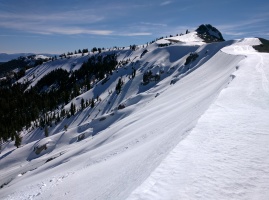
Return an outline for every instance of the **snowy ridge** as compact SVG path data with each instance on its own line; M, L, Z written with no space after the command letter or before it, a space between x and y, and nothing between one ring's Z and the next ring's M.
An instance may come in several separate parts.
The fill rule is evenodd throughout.
M197 36L197 32L193 31L195 32L191 32L184 35L177 36L165 38L160 40L156 41L157 44L166 44L171 42L174 43L181 43L181 45L201 45L205 44L201 38Z
M43 138L43 131L39 129L24 133L23 146L16 150L11 143L5 143L0 159L0 175L0 183L3 187L0 191L0 199L171 199L244 199L249 198L266 199L268 193L260 191L268 191L269 179L269 160L267 159L269 139L265 131L268 127L269 106L267 102L269 94L268 85L269 70L264 67L269 64L268 55L255 52L251 46L260 42L258 39L250 38L242 40L205 44L197 39L194 33L172 38L185 42L159 48L160 41L146 47L148 52L142 56L143 48L134 51L128 50L117 51L118 60L131 59L131 63L118 69L105 84L97 83L95 87L72 100L78 107L81 98L88 98L98 94L101 100L94 109L88 108L50 128L50 137ZM84 56L44 63L37 68L27 72L25 77L32 81L32 86L51 70L61 67L68 70L78 68L89 56ZM141 85L143 73L149 69L154 73L161 73L161 81L151 82L147 85ZM106 92L114 89L119 77L124 79L124 87L119 95ZM191 52L196 52L199 57L188 65L183 65ZM138 70L135 79L128 79L132 66ZM125 108L121 110L117 109L119 104L124 104ZM253 124L252 129L247 125L250 120ZM68 130L63 129L68 123ZM70 108L70 103L65 108ZM41 150L39 154L34 152Z
M238 55L238 53L243 55L247 54L247 58L238 63L237 69L241 69L233 73L232 82L226 89L222 91L217 99L199 120L197 125L186 138L175 147L161 164L141 186L136 189L128 199L228 199L267 199L269 195L268 190L269 171L267 170L269 166L269 159L266 158L269 150L266 144L269 140L267 132L269 116L269 107L265 102L269 95L268 84L269 71L265 67L269 62L267 54L258 55L249 44L253 45L260 42L256 39L245 39L240 42L223 49L223 51L231 54Z
M68 71L73 70L75 70L81 67L82 63L88 59L88 57L86 56L78 57L73 57L69 59L63 59L65 60L60 59L53 61L46 62L41 65L37 66L39 67L32 68L28 70L27 71L25 76L18 80L18 82L22 82L29 81L32 83L29 85L29 89L32 85L33 86L43 77L50 72L56 69L60 68L64 69Z

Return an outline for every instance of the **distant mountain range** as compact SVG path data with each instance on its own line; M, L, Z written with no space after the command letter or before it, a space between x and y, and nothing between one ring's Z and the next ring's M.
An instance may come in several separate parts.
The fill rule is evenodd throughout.
M13 59L15 59L21 56L24 57L31 55L44 55L50 57L55 55L57 54L43 54L27 53L20 53L10 54L4 53L0 53L0 62L7 62Z

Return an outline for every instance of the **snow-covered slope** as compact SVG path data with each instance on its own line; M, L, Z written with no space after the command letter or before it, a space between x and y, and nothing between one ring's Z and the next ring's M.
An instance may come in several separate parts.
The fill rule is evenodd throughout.
M34 85L47 74L52 71L56 69L60 68L64 69L68 71L75 70L81 67L82 63L86 61L90 57L86 56L80 56L76 57L72 57L68 59L60 59L53 61L49 61L42 64L34 68L29 68L31 69L27 70L26 75L17 81L21 83L26 81L30 81L31 83L29 86L29 88ZM43 56L42 56L43 58L45 57Z
M202 45L206 43L198 36L196 31L195 31L187 34L178 36L170 37L169 37L162 39L156 41L157 44L166 44L171 42L174 43L181 43L181 45Z
M43 131L39 129L24 133L23 146L15 150L12 142L4 144L0 160L0 183L3 187L0 191L0 199L153 199L264 199L268 198L269 175L268 170L269 160L267 159L269 138L267 137L269 109L268 102L269 95L268 86L269 70L264 66L268 65L268 54L261 54L254 51L251 45L259 43L259 39L248 39L208 44L193 41L194 35L189 34L184 45L180 43L165 47L158 47L158 43L147 46L148 52L142 56L143 47L135 51L125 50L117 51L119 61L130 59L131 63L118 69L105 84L97 83L95 87L72 100L78 107L81 98L90 98L94 95L99 95L101 99L94 109L87 108L68 119L64 119L61 123L50 128L50 137L43 138ZM37 80L53 69L60 67L70 70L81 65L89 56L49 62L32 71L28 71L25 78L33 78L32 85L36 84ZM151 82L147 85L141 85L143 73L150 69L154 74L161 73L160 82ZM121 94L107 92L114 89L119 77L125 79ZM183 65L190 52L195 52L199 55L197 59L188 65ZM135 79L128 79L133 66L138 70ZM117 110L118 104L125 104L125 109ZM66 106L66 110L70 107L70 103ZM68 125L67 131L63 128Z
M226 54L239 55L247 56L237 64L237 70L232 75L233 80L220 94L216 100L202 116L195 127L186 138L179 143L169 154L166 158L142 185L134 191L128 199L242 199L269 199L269 161L268 156L269 150L268 146L269 138L268 132L269 110L268 100L269 96L269 72L268 68L269 60L268 54L257 53L251 46L259 41L256 39L245 39L240 42L222 49Z

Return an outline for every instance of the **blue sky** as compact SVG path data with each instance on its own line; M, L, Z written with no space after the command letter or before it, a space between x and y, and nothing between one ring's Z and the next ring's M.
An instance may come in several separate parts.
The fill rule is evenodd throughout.
M223 0L219 1L215 0L67 0L63 1L51 0L0 0L0 53L23 53L27 52L36 53L61 53L85 48L100 47L127 46L131 44L143 44L151 41L155 38L172 34L183 33L188 29L192 31L196 29L200 24L211 24L220 30L226 40L247 37L258 37L269 38L269 0Z

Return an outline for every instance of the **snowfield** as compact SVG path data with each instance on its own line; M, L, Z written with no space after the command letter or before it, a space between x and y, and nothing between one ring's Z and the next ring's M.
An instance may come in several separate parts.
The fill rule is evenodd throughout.
M241 43L232 45L223 49L225 53L247 55L246 59L239 62L237 68L239 70L233 73L233 80L229 86L222 91L216 100L202 116L195 127L188 136L177 145L157 168L151 174L144 183L133 192L128 199L221 199L269 199L269 157L268 159L269 148L268 144L269 138L268 130L269 126L269 107L268 103L269 95L269 69L268 71L269 59L268 54L257 53L249 46L245 43L256 44L250 39Z
M105 84L96 83L95 87L72 100L78 107L81 98L89 98L96 94L100 96L101 100L94 109L87 108L68 119L64 119L61 123L50 128L50 136L45 139L43 130L37 129L23 132L23 146L16 149L13 142L3 144L0 158L0 199L121 199L155 199L265 199L269 199L269 134L269 57L267 53L258 53L250 46L260 44L259 39L249 38L218 43L206 44L196 38L193 33L173 38L183 42L160 48L157 44L152 44L147 47L148 52L142 56L143 48L133 51L127 49L117 51L118 60L130 59L132 62L113 73ZM46 63L26 73L26 77L33 79L32 86L48 72L62 66L67 69L81 65L88 56ZM141 84L143 73L149 69L154 73L161 73L161 80L144 85ZM119 95L107 93L113 90L120 76L125 80L122 91ZM185 66L184 63L190 52L196 52L199 56L196 60ZM137 73L135 79L128 79L132 67L137 68ZM117 110L119 104L125 104L125 109ZM70 108L70 103L64 107ZM64 125L69 125L66 131ZM166 43L164 40L157 43ZM34 153L40 150L39 154Z

